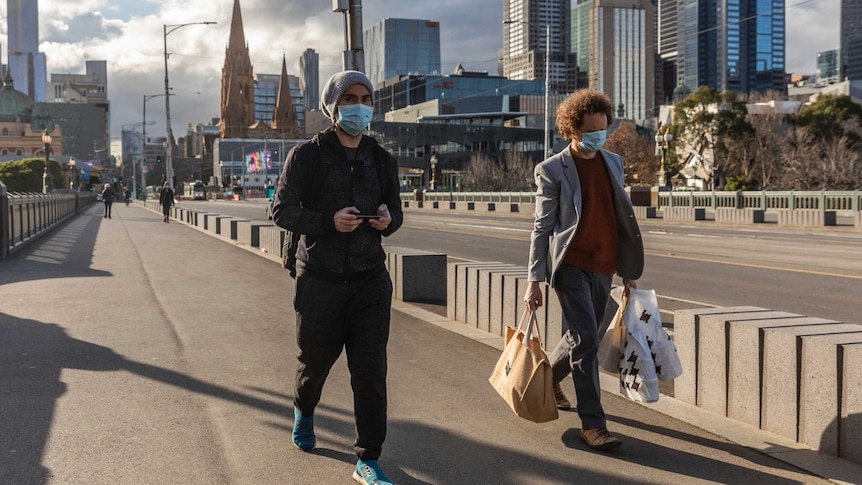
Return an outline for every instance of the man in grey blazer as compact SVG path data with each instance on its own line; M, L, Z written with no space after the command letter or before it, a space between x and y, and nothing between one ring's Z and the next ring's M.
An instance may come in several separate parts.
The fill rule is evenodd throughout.
M543 304L541 282L547 280L557 293L561 304L566 335L557 349L563 349L565 356L551 356L556 384L571 371L577 396L577 410L582 423L581 438L593 449L608 450L619 447L622 443L608 431L602 406L597 353L599 343L598 328L604 316L614 273L621 276L626 294L643 272L644 260L643 244L630 199L624 189L623 162L619 155L601 149L606 138L607 128L612 121L614 106L605 94L584 88L576 92L561 104L557 112L557 126L561 134L572 142L567 149L537 165L534 172L537 187L535 219L531 240L529 260L528 287L524 297L527 306L533 311Z

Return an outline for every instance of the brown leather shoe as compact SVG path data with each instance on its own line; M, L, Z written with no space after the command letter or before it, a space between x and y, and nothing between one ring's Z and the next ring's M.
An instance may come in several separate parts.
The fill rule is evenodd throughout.
M581 439L584 440L587 445L594 449L602 451L608 451L619 447L623 444L619 439L615 437L605 428L601 428L597 429L582 429L580 432Z
M571 404L563 392L558 382L553 385L553 390L557 408L565 410L571 408Z

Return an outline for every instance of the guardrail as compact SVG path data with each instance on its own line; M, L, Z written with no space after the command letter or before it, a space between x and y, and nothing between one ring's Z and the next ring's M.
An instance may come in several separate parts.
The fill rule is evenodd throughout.
M37 237L79 211L85 208L95 201L95 195L89 192L59 192L50 194L32 193L8 193L5 186L0 182L0 259L5 259L8 255L21 248Z
M714 209L721 208L736 208L755 209L767 211L806 209L812 209L838 212L842 215L854 215L862 206L862 190L849 191L747 191L725 192L721 191L703 192L678 192L670 191L658 193L658 207L685 207Z
M862 209L862 189L853 191L670 191L657 191L656 207L686 207L712 209L723 208L744 208L768 211L806 209L813 209L835 211L840 215L853 216ZM534 203L535 203L535 192L434 192L401 192L401 201L448 202Z

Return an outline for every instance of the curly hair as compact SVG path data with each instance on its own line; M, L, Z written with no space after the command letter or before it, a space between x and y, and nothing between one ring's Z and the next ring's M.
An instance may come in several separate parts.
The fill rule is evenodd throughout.
M586 88L578 90L559 105L556 115L556 122L557 128L561 135L566 139L572 139L575 132L582 126L585 116L591 114L602 113L606 115L608 120L608 126L613 122L613 104L607 95L598 91Z

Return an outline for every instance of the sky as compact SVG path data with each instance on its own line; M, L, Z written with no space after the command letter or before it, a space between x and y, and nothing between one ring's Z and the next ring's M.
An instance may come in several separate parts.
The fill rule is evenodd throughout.
M143 121L143 95L164 93L164 26L215 20L216 25L188 25L167 35L168 69L171 88L171 124L175 136L184 136L188 124L205 123L219 115L221 80L234 0L39 0L39 51L46 53L48 73L83 74L86 60L106 60L108 69L108 94L111 104L111 129L113 137L118 137L123 126ZM308 47L319 53L321 84L341 68L344 45L344 19L343 14L332 12L332 0L240 0L245 35L254 72L260 74L280 74L282 56L286 56L288 73L299 76L299 57ZM386 18L426 19L440 22L442 71L449 74L459 62L468 70L496 73L497 52L502 46L503 0L366 0L362 2L363 30ZM840 0L786 0L786 67L788 72L811 74L816 70L816 52L838 48ZM164 96L147 101L148 134L164 134L166 129ZM0 20L0 42L6 44L7 24ZM0 2L0 18L6 19L6 2Z

